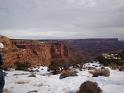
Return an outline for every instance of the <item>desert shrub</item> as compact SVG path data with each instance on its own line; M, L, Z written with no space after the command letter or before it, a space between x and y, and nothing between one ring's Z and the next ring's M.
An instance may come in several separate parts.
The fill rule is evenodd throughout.
M97 57L95 60L99 61L99 63L104 65L105 66L113 66L111 65L119 66L123 66L124 64L123 54L121 54L117 56L121 58L122 59L116 59L112 58L108 59L110 58L106 58L102 56Z
M11 91L6 88L4 88L3 91L3 93L11 93Z
M51 61L51 63L48 68L48 71L50 71L54 74L56 74L60 73L61 69L60 59L59 61L59 59L55 59Z
M27 70L30 66L31 68L31 62L27 61L24 62L16 61L15 66L16 66L16 70Z
M96 82L88 81L87 81L83 83L80 87L78 92L76 93L101 93L103 91L101 89Z
M124 71L124 66L120 66L119 69L119 71Z
M69 70L63 70L59 78L61 79L72 76L78 76L77 73L77 71Z
M93 77L103 76L108 77L110 76L110 72L109 69L101 68L103 69L96 69L92 71L89 72L93 75Z
M104 65L105 66L109 66L110 64L110 60L108 59L106 59L102 56L100 56L95 59L98 61L99 61L99 63Z
M35 73L31 73L28 77L36 77L36 74Z
M119 56L124 60L124 52L123 50L120 54L119 52Z
M85 52L81 51L79 52L75 52L72 56L71 58L73 66L74 67L78 68L81 72L83 68L83 66L84 64L90 62L92 62L93 59L91 57L88 52Z
M29 83L29 81L21 80L18 81L14 83L19 84L25 84Z
M26 93L38 93L38 91L36 90L33 90L28 92Z

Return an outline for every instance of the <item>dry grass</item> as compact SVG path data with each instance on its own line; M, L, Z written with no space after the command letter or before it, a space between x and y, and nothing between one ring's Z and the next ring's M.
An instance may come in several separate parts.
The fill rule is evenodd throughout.
M42 87L43 85L43 83L42 82L38 82L36 83L32 86Z
M110 76L110 72L109 69L105 68L103 69L96 69L92 71L88 71L93 75L93 77L103 76L108 77Z
M72 76L78 76L77 73L77 71L69 70L66 70L62 71L62 72L59 78L61 79Z
M9 90L5 88L4 90L3 88L3 93L10 93L10 91Z
M29 83L29 81L21 80L14 82L17 84L25 84Z
M35 73L31 73L28 77L36 77L36 74Z

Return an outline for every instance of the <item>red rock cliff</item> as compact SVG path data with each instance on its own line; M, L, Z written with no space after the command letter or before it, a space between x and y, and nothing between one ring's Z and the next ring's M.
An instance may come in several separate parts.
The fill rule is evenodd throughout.
M4 52L5 58L4 67L5 69L12 68L16 68L15 65L16 62L20 62L22 63L27 62L27 61L31 63L31 66L44 65L49 65L52 59L55 58L64 58L69 56L69 52L68 48L64 43L60 42L52 43L42 42L42 43L38 41L32 40L11 40L5 37L2 37L1 41L0 42L3 42L5 44L6 50ZM8 42L10 43L7 43Z

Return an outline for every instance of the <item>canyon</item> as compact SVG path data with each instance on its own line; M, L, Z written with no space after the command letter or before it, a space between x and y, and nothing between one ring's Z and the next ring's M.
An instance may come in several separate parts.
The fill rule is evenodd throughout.
M1 41L4 45L5 46L4 51L4 66L3 64L4 69L12 68L16 68L16 64L19 63L23 64L28 65L27 63L30 63L30 67L42 66L46 66L50 65L52 60L55 59L64 59L68 60L70 58L75 60L74 62L76 63L80 63L80 61L84 62L91 62L97 57L103 53L116 53L122 51L124 51L124 41L120 41L116 38L94 39L66 39L40 40L22 39L11 39L7 37L3 36L0 36L0 43ZM73 65L73 62L72 62L68 61L70 62L69 64Z
M51 62L52 59L61 58L67 58L69 55L69 49L66 45L65 43L61 42L41 42L37 40L32 40L16 39L10 39L4 36L0 36L0 42L2 42L3 43L5 47L3 53L4 51L4 63L3 68L6 69L12 68L16 68L16 64L25 64L30 63L31 68L32 67L41 66L41 65L44 66L48 66Z

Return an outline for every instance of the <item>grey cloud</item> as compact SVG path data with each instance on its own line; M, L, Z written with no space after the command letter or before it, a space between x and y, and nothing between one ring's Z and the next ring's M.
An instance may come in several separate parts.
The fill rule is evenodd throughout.
M0 0L0 34L16 37L20 37L18 35L21 31L21 37L24 37L29 36L31 37L29 33L31 33L36 37L40 37L38 33L54 33L52 34L45 34L47 38L52 37L50 38L60 37L67 38L71 38L100 37L117 37L122 38L122 33L124 33L123 29L121 28L124 28L124 18L123 20L124 12L124 1L120 0ZM118 31L117 35L112 34L116 31L114 30L115 28L117 32ZM106 33L107 31L109 35L106 35L103 30L105 30ZM40 38L45 38L42 34ZM33 33L35 32L36 34ZM63 36L60 35L62 34Z

